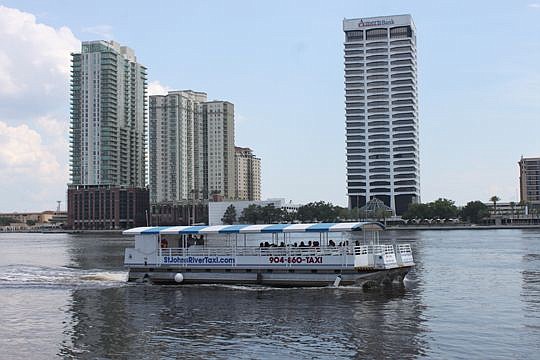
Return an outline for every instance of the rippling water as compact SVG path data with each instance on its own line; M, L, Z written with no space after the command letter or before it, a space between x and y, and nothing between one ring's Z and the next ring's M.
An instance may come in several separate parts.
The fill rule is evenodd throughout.
M131 246L131 239L122 237L56 234L0 234L0 358L12 359L89 358L199 359L204 358L317 358L321 359L390 358L536 359L540 350L540 230L463 230L459 231L412 231L386 232L386 238L413 244L417 265L415 272L406 278L405 285L366 292L354 287L307 289L283 289L235 286L157 286L125 283L126 273L122 267L123 248Z

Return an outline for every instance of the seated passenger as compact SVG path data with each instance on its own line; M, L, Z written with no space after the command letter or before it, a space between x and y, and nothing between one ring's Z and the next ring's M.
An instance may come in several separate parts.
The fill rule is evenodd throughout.
M264 243L262 242L260 242L260 247L264 247Z
M306 246L303 241L301 241L299 247L303 247L301 248L305 247L306 247Z
M279 246L280 247L285 247L285 243L283 242L281 242Z
M309 241L308 243L308 247L312 247L312 241Z
M336 246L335 242L331 239L330 239L328 244L330 244L328 245L333 247Z

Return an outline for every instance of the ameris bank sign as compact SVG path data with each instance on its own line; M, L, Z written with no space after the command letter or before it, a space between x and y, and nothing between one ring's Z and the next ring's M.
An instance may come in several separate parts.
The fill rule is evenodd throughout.
M358 27L378 26L392 25L394 24L394 20L392 19L383 19L379 20L365 21L361 19L359 23L358 22Z

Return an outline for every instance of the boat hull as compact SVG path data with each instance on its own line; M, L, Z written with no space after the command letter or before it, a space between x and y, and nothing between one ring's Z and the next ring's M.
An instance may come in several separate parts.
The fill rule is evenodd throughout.
M395 281L401 281L413 266L404 266L391 269L371 270L346 269L332 270L301 270L251 269L199 269L165 267L155 268L129 268L129 281L140 282L149 282L157 284L234 284L238 285L247 284L254 284L271 286L290 287L331 286L329 285L349 286L353 285L362 286L389 284ZM181 274L181 283L174 279L177 274Z

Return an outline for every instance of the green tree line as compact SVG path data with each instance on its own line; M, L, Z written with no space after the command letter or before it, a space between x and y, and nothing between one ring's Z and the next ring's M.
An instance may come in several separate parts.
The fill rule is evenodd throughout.
M322 201L308 203L298 208L297 212L291 212L271 205L262 206L253 204L244 209L241 214L237 214L236 208L232 204L227 208L221 221L225 224L241 223L248 224L264 223L319 222L336 222L363 219L368 217L357 208L351 210ZM460 210L451 199L440 198L432 202L427 203L411 204L401 218L408 220L419 219L459 219L467 222L478 223L489 216L488 207L480 201L470 201ZM390 217L383 210L369 216L379 220Z

